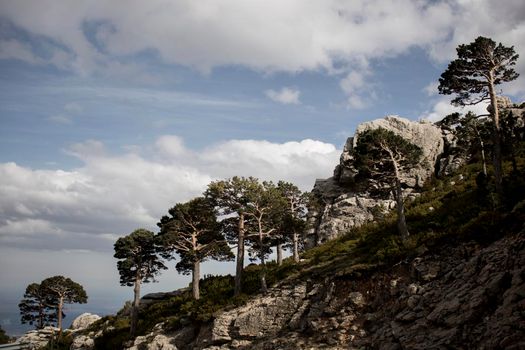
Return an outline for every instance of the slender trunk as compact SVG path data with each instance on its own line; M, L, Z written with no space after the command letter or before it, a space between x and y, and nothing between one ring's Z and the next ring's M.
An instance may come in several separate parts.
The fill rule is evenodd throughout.
M263 235L261 222L261 218L260 217L258 221L259 237L259 258L261 262L261 271L260 275L261 289L262 293L265 294L267 293L266 272L265 255L265 253L263 243Z
M300 262L299 261L298 243L299 239L298 233L294 231L293 234L293 258L296 263Z
M138 322L138 314L140 303L140 294L141 280L140 276L136 276L134 287L134 301L133 303L131 316L130 335L133 337L136 333L137 326Z
M239 214L238 231L237 254L235 279L234 296L238 296L241 292L242 276L244 264L244 212Z
M480 144L481 142L481 150L482 162L483 172L486 177L487 175L487 170L486 159L485 154L484 143L481 139Z
M199 300L200 298L199 279L200 281L200 260L196 260L193 264L192 279L192 289L193 297L195 300Z
M489 75L489 92L492 110L492 117L494 126L493 131L494 154L493 157L494 173L495 175L496 191L500 198L503 193L502 184L502 166L501 143L501 133L499 119L499 113L496 96L494 88L494 81L493 72L491 71Z
M281 266L283 262L283 249L281 241L279 240L276 246L277 258L277 262L278 266Z
M484 175L487 176L487 170L485 152L485 147L484 142L481 136L479 131L475 125L474 128L477 137L480 144L482 161L482 166Z
M399 180L400 179L396 179L396 187L395 191L397 214L397 223L398 231L401 235L402 241L406 241L409 235L409 233L406 222L402 192L401 184Z
M402 241L406 241L409 235L404 210L404 205L399 171L398 164L391 154L391 159L394 167L395 175L395 184L394 195L396 200L397 216L397 223L398 231L401 235Z
M265 261L264 252L262 244L262 237L261 235L259 239L260 247L260 251L261 271L260 275L261 289L262 294L266 294L268 290L266 280L266 266Z
M57 313L58 311L57 320L57 326L59 329L59 335L63 334L62 333L62 314L64 298L63 296L60 296L58 306L58 308Z

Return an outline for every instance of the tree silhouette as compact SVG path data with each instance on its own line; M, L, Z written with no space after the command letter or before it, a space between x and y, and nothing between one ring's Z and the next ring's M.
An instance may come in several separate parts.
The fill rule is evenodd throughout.
M493 124L493 141L494 145L493 160L497 192L502 195L502 175L501 132L500 119L497 98L496 86L504 82L515 80L519 75L513 68L518 57L513 46L505 47L501 43L497 44L492 39L480 36L472 43L459 45L457 49L458 58L449 63L447 70L443 72L439 81L438 91L442 94L449 95L453 94L457 96L451 102L456 105L471 105L490 100L490 114Z
M155 276L159 274L161 270L166 269L166 267L161 261L158 254L162 251L157 239L152 232L144 229L137 229L127 236L119 238L114 245L115 252L114 257L118 259L117 266L120 276L120 282L122 286L134 286L134 300L131 315L131 323L130 332L131 336L135 336L138 320L138 311L140 304L140 291L141 283L155 282Z
M26 288L23 298L18 305L20 310L21 318L21 323L24 324L34 325L38 330L48 325L54 324L57 319L56 309L58 302L55 296L51 295L42 288L40 284L36 283L31 283Z
M79 303L86 303L88 298L83 286L64 276L54 276L46 279L41 282L41 288L49 295L57 301L56 308L57 322L57 326L59 329L61 335L62 329L62 319L65 314L63 314L63 310L64 304Z

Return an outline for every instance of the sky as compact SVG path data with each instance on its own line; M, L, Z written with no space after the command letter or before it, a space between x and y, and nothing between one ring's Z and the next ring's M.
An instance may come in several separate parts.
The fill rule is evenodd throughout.
M199 196L211 181L238 175L295 182L302 190L311 190L316 178L330 178L345 141L360 123L394 114L414 120L437 120L454 111L449 97L437 94L438 78L456 54L455 48L481 35L515 48L521 57L515 68L523 77L499 87L516 102L525 101L525 3L521 0L494 1L490 0L364 0L342 1L268 0L136 1L0 0L0 325L13 333L18 322L17 305L27 285L55 275L66 275L84 286L91 301L82 309L105 313L114 312L133 296L131 288L119 286L113 250L114 241L140 227L156 231L156 222L175 204ZM144 292L173 290L187 285L189 277L177 275L172 262L157 284L146 285ZM205 264L203 273L223 274L235 271L230 263ZM486 106L475 106L474 111L482 113Z

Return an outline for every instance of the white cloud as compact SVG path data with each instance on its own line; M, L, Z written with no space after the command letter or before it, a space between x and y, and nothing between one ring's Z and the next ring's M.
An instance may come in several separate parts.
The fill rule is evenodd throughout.
M441 63L453 58L458 44L471 42L478 35L488 36L507 45L515 45L521 57L525 57L525 11L521 0L498 1L492 0L414 1L410 0L341 1L331 0L306 3L300 0L281 1L275 0L241 2L233 0L176 1L168 2L164 0L94 2L86 0L71 1L61 0L20 0L16 1L2 1L0 15L18 27L40 38L47 38L52 54L46 57L36 56L30 44L8 39L1 45L0 57L20 59L37 64L44 62L85 75L95 72L153 83L163 78L149 74L142 64L125 59L144 52L155 52L165 63L185 65L206 72L218 66L240 65L263 72L282 71L293 72L322 69L346 74L373 60L396 56L416 47L426 50L433 59ZM348 99L349 106L360 109L367 104L367 95L354 92ZM522 80L508 85L508 93L525 97L525 84ZM525 59L518 62L517 71L525 76ZM95 32L88 35L84 30L86 24L91 24Z
M292 88L284 87L279 91L271 90L266 90L265 93L267 97L276 102L284 104L300 104L300 99L299 101L300 94L299 90Z
M179 136L166 135L159 138L153 146L148 148L152 153L146 159L134 151L118 155L109 154L101 142L93 140L71 146L69 153L82 161L83 166L72 171L31 169L12 163L0 163L0 241L3 245L27 248L109 250L116 236L126 234L139 227L156 230L156 223L174 203L187 200L202 193L208 183L215 179L227 178L235 175L254 176L267 180L283 180L295 182L304 190L310 190L318 177L328 178L338 161L340 152L333 145L313 140L305 140L298 142L275 143L253 140L231 140L210 146L198 152L187 148Z
M460 107L456 107L451 104L451 97L446 97L444 96L434 102L434 104L431 109L426 111L422 114L421 119L425 119L434 122L438 121L442 119L446 116L455 112L464 114L471 111L478 115L487 114L487 109L488 103L480 103L476 105L470 106Z
M347 76L340 81L340 86L347 96L347 105L349 108L362 109L366 107L375 100L374 84L368 80L372 75L368 67L364 66L357 70L353 70L346 75Z

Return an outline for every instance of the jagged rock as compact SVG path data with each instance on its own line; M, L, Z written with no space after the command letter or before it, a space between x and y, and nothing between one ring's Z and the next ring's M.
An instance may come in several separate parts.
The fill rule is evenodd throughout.
M153 334L155 335L141 336L137 337L134 342L133 346L126 349L128 350L178 350L177 346L175 346L172 339L166 335L160 334Z
M90 350L94 348L94 338L86 335L78 335L80 336L75 336L72 343L70 347L70 350Z
M18 343L26 343L29 350L34 350L39 349L47 345L47 344L51 338L58 334L59 330L58 328L50 326L42 328L44 329L32 330L27 332L19 338L17 340Z
M98 315L89 313L83 313L73 320L73 321L70 328L72 330L79 330L88 328L91 324L102 318Z

